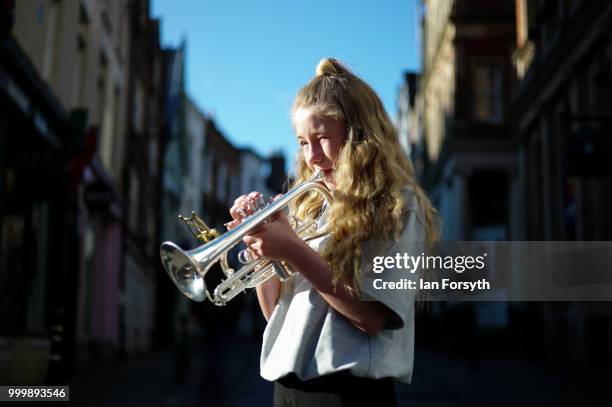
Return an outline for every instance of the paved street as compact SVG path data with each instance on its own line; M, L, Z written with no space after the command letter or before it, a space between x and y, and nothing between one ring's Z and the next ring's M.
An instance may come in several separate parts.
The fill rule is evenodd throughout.
M412 385L398 385L400 406L544 405L567 406L582 405L597 406L610 405L609 385L612 381L610 371L585 368L575 368L519 362L499 358L482 360L477 370L470 369L465 361L450 357L445 354L418 350ZM203 396L199 385L203 376L202 367L195 362L202 359L202 348L194 354L194 365L185 384L175 384L173 352L158 352L82 374L71 383L71 398L74 405L91 406L133 406L137 405L158 406L244 406L270 406L272 402L272 385L259 377L258 369L259 345L246 341L232 345L234 355L226 365L226 384L222 394Z
M612 403L609 387L612 382L612 371L586 367L578 368L565 365L550 365L500 358L484 358L477 369L471 369L466 361L451 357L446 354L417 350L412 385L398 385L398 395L402 406L525 406L584 406L608 406Z
M80 375L71 384L71 399L76 406L136 406L140 405L153 406L244 406L271 406L273 385L259 377L259 345L252 342L236 342L227 350L232 349L232 362L226 365L225 387L221 394L210 394L200 387L204 374L201 362L204 356L202 347L195 347L190 372L185 383L179 384L175 382L174 356L172 351L154 353Z

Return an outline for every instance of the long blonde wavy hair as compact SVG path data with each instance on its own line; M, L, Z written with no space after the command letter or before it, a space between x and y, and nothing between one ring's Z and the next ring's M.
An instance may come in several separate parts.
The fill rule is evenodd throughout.
M408 186L412 189L424 214L427 242L438 240L438 220L436 211L417 182L411 162L401 147L396 130L375 91L336 59L327 58L320 61L316 69L316 76L298 92L290 113L293 121L297 109L310 107L316 116L344 121L347 130L346 141L335 164L334 177L336 187L333 193L334 200L327 213L330 229L330 238L320 254L326 259L334 271L334 285L341 279L349 284L348 291L359 292L361 276L360 267L360 243L369 240L397 240L403 228L402 215L405 205L402 190ZM290 211L303 220L317 218L323 204L321 195L315 193L304 195L293 203ZM296 158L296 175L293 185L306 181L312 174L300 151Z

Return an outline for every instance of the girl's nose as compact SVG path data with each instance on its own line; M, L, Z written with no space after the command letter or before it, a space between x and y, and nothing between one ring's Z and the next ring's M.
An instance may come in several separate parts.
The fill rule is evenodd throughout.
M320 163L323 159L323 154L321 149L319 146L313 145L311 148L310 160L309 160L311 164L315 164Z

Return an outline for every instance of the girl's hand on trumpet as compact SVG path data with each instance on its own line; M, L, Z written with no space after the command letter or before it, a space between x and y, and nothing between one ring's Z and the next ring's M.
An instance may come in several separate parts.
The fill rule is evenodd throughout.
M266 257L273 260L283 260L283 253L287 252L288 243L298 238L299 244L303 242L295 233L283 211L278 211L271 219L243 238L248 247L249 252L253 258ZM280 280L275 276L256 286L259 305L266 320L270 319L278 301L280 293ZM255 202L261 203L262 193L255 191L247 195L243 195L237 198L230 210L233 220L227 223L226 227L230 230L239 225L245 218L253 213L255 206ZM278 199L281 195L277 195L274 199Z
M287 261L290 253L305 243L296 234L290 224L284 211L280 210L268 220L243 238L243 240L247 245L251 254L256 258L265 257L272 260L281 261ZM254 191L247 195L243 195L236 199L229 211L234 220L226 224L228 230L233 229L242 222L244 218L251 215L257 206L256 202L261 200L261 193ZM274 201L283 195L280 194L274 197Z

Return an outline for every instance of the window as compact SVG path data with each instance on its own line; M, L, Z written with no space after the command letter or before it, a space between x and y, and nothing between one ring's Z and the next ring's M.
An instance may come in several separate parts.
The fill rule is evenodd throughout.
M499 65L490 64L477 66L474 70L474 103L473 107L474 118L479 121L494 123L499 123L503 118L503 84L502 69Z

